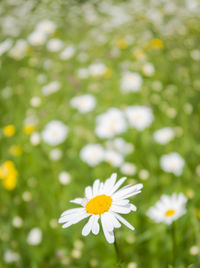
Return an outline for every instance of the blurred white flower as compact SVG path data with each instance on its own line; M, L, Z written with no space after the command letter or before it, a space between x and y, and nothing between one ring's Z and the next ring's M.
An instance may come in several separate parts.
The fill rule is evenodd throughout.
M92 187L89 186L85 188L85 194L84 198L77 198L70 201L76 204L81 205L81 207L68 210L64 211L59 219L59 223L63 224L62 228L66 228L81 221L82 220L89 217L89 219L82 230L82 235L87 236L91 232L96 235L100 232L100 227L98 221L100 220L102 225L103 231L106 239L109 243L113 243L115 239L113 232L115 228L120 228L122 223L132 230L134 230L134 227L122 217L118 214L128 214L132 211L136 211L136 207L129 202L128 198L137 194L140 193L143 186L142 184L133 185L128 185L124 187L119 190L120 186L123 184L126 179L125 177L121 178L118 182L116 182L117 174L112 174L110 178L109 178L103 183L99 180L95 180Z
M166 144L173 139L175 134L173 129L169 127L166 127L156 131L153 136L156 142L160 144Z
M60 53L60 58L63 60L67 60L73 57L75 53L75 50L74 46L71 45L67 47Z
M147 76L149 76L149 77L154 75L155 71L155 69L152 63L145 63L142 69L143 73Z
M55 38L50 39L47 43L47 47L48 51L52 52L56 52L60 51L63 47L64 46L63 42L59 39Z
M10 49L13 43L12 39L9 38L4 41L0 43L0 57L2 55Z
M22 227L23 223L23 221L21 217L17 216L15 216L12 221L12 225L16 228L18 228Z
M89 72L87 68L80 68L79 70L78 68L77 74L79 78L84 79L88 78L89 74Z
M41 135L43 140L48 144L52 146L55 146L60 144L63 143L67 136L68 132L68 128L63 122L56 120L52 120L46 125L44 130L43 130Z
M128 106L125 110L125 114L127 115L128 121L131 127L135 128L140 131L144 130L146 127L150 126L154 118L151 108L144 106Z
M98 164L104 160L104 148L99 144L89 144L82 148L80 155L81 159L89 165L92 166L94 166Z
M111 166L115 167L119 167L123 162L123 158L121 154L113 150L105 150L104 160L110 164Z
M37 132L33 132L30 137L30 141L33 146L36 146L40 144L40 142L41 138L39 133Z
M27 239L27 243L31 245L37 245L41 243L42 237L42 230L41 232L40 228L33 228L29 233Z
M59 176L59 182L64 185L69 184L71 181L71 177L69 173L65 171L64 171L60 173Z
M175 193L171 195L173 196L162 195L160 200L152 207L148 210L147 215L157 223L162 222L166 224L170 224L174 221L181 217L186 212L185 207L186 201L187 203L187 198L182 193L178 194Z
M70 104L72 107L78 109L79 112L82 113L86 113L93 110L96 105L96 100L94 96L90 94L84 94L86 95L77 96L71 99Z
M191 247L190 250L190 254L194 256L199 254L200 250L200 248L196 245L195 245Z
M8 55L13 58L17 60L19 60L25 57L27 50L27 42L25 40L21 39L20 39L18 40L17 40L14 46L9 50Z
M89 74L92 76L96 77L103 76L106 70L106 67L104 63L95 63L91 64L88 68Z
M19 254L14 252L13 250L9 249L5 251L4 256L4 258L3 256L5 262L7 263L11 263L15 262L19 260Z
M149 176L149 172L147 170L143 169L141 171L140 169L139 176L141 180L147 180Z
M54 22L47 19L45 19L37 23L36 27L36 31L38 31L48 35L54 33L56 29L56 24Z
M30 101L31 106L35 107L39 107L41 103L41 98L36 96L34 97L32 97Z
M160 164L162 169L166 172L170 173L170 172L177 176L181 175L182 173L183 168L185 164L185 162L183 158L177 153L176 152L172 152L172 153L165 155L162 156L160 160Z
M60 89L61 86L59 81L53 81L48 84L42 87L42 92L44 96L47 96L56 92Z
M136 173L137 169L135 165L132 163L126 162L122 164L120 168L121 173L129 176L132 176Z
M123 155L125 155L129 154L133 152L134 148L133 144L129 143L128 143L122 138L115 138L115 139L107 141L106 143L106 147L109 149L112 149L118 152Z
M40 46L45 44L47 37L47 35L43 32L36 30L35 31L31 33L28 37L28 41L31 45L36 46Z
M140 90L141 88L142 83L142 79L140 75L138 73L126 72L125 72L122 77L121 84L121 88L122 92L136 92Z
M60 159L62 156L62 151L60 149L56 148L50 151L50 155L49 155L51 160L56 161L60 160Z
M120 109L114 108L110 108L108 111L100 115L96 118L96 125L95 132L98 137L103 138L111 138L118 134L120 134L126 131L127 127L127 125L123 114Z

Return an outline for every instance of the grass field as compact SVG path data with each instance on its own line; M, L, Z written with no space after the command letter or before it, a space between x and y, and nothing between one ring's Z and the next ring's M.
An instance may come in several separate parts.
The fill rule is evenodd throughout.
M136 1L66 1L2 0L0 7L0 139L0 267L40 268L53 267L91 267L108 268L112 267L143 268L200 268L200 143L199 119L200 115L200 4L199 0L175 1ZM126 176L127 180L124 185L142 183L144 187L139 195L130 198L132 203L137 206L137 211L124 216L135 228L134 232L124 226L114 231L122 263L117 260L114 246L106 241L102 229L97 236L91 234L85 237L80 234L87 219L64 230L58 220L63 211L77 207L68 201L83 196L85 187L92 184L98 177L103 183L113 173L117 173L119 178ZM147 215L148 210L164 195L170 195L183 193L187 200L184 214L171 224L156 222ZM85 99L73 98L86 95ZM171 153L176 153L174 158L169 157ZM98 147L87 148L88 144Z

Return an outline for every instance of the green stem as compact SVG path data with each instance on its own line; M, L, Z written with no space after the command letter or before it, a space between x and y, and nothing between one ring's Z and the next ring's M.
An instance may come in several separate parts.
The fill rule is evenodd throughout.
M118 266L116 267L123 268L123 263L119 249L119 248L118 244L116 240L116 235L115 237L114 246L116 255L117 261Z
M176 230L175 221L174 223L173 221L171 230L172 238L172 264L174 268L176 268Z

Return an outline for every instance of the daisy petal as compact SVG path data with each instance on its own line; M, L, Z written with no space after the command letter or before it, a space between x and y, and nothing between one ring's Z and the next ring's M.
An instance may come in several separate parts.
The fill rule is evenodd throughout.
M72 208L74 209L70 209L65 211L61 214L61 217L65 215L77 213L77 214L82 212L86 210L83 208Z
M72 200L69 201L72 203L78 204L82 205L83 199L84 198L76 198Z
M85 189L85 195L87 199L91 199L93 196L92 192L92 188L89 186L88 185Z
M100 229L98 221L99 217L99 215L95 215L95 219L93 223L92 229L92 233L96 235L98 234Z
M111 194L112 194L124 183L127 178L125 177L121 177L123 178L119 179L119 181L115 184L110 193Z
M99 178L97 181L96 179L93 185L93 190L92 188L93 192L93 197L97 195L99 190L100 182Z
M125 225L130 229L133 230L135 229L131 224L118 214L116 213L114 213L114 216Z
M107 228L107 224L106 226L104 219L103 221L101 216L101 221L103 230L105 237L108 242L109 243L113 243L114 241L114 236L113 232L110 231L109 233L109 230Z
M112 204L110 210L115 212L123 214L127 214L130 213L131 210L129 206L125 207L126 206L121 206Z
M87 236L91 231L93 224L93 223L95 219L95 217L93 216L91 216L88 221L85 225L82 230L82 234L83 236Z

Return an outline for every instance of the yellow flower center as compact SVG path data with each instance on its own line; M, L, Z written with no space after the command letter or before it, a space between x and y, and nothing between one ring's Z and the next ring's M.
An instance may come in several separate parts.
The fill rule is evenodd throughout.
M86 205L86 210L88 213L97 215L102 214L107 211L108 211L112 203L112 198L110 196L106 196L104 193L103 195L99 195L91 199Z
M174 215L175 214L175 210L171 209L169 211L168 209L165 213L165 216L168 217L170 217Z

